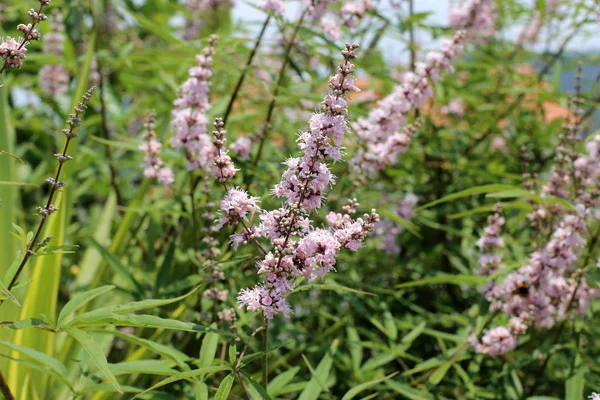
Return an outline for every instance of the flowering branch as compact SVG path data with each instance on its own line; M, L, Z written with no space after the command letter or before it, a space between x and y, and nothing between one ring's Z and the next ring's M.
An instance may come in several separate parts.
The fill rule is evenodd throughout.
M19 24L17 28L23 35L21 41L17 42L14 38L10 37L0 43L0 56L4 57L4 62L0 70L0 74L10 68L20 69L25 58L26 47L31 41L40 39L40 32L35 28L38 23L47 19L46 15L42 13L43 9L50 4L50 0L40 0L40 6L38 10L30 9L27 14L31 17L31 23L27 24Z
M86 105L90 99L96 87L91 87L84 95L81 102L74 108L74 112L67 121L69 127L62 131L66 138L63 151L54 155L58 162L58 167L55 176L46 179L45 181L50 184L50 190L46 204L42 207L37 207L36 209L41 218L40 222L36 231L26 250L24 257L7 287L9 291L12 289L22 272L29 258L34 255L36 251L46 246L52 238L47 236L43 241L38 242L46 221L50 215L59 209L51 203L57 191L61 188L65 186L65 183L60 181L61 172L65 163L73 159L73 157L67 154L70 142L79 135L74 131L81 123L81 117L86 109ZM0 305L2 304L4 300L0 300Z

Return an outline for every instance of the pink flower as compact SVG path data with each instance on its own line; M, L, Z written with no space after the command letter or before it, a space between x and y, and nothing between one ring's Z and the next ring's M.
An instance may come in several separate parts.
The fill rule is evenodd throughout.
M211 170L214 155L214 151L210 137L207 133L207 119L206 112L209 107L210 79L212 75L212 59L215 53L216 37L211 36L208 47L203 50L196 58L200 66L189 68L189 78L182 84L180 95L174 102L175 108L172 112L171 128L175 134L171 139L171 146L177 149L184 148L188 159L188 170L202 169L207 171Z
M341 32L337 23L329 18L324 17L320 19L321 30L322 28L324 34L333 40L338 40L341 34Z
M494 0L468 0L453 8L449 11L449 25L456 29L465 29L470 40L475 41L484 41L490 39L495 34L495 21L497 14L497 7Z
M217 227L219 229L225 225L232 226L237 224L241 221L248 221L256 212L260 212L260 207L257 206L258 198L251 196L246 192L238 188L234 188L229 190L220 204L221 217L218 222Z
M258 7L262 8L265 11L279 16L283 15L283 14L285 10L285 4L283 0L262 0Z
M329 80L330 92L322 101L320 111L312 116L307 130L301 133L298 140L298 147L302 152L302 156L288 159L285 163L287 168L282 175L281 181L274 187L273 193L284 200L284 205L278 209L262 213L260 217L262 222L254 231L256 235L269 239L273 249L266 253L263 259L256 264L265 281L252 289L243 289L238 298L239 305L251 311L262 311L268 319L278 314L288 317L291 311L285 299L286 294L291 290L294 279L301 277L312 279L323 276L335 266L339 252L343 247L354 251L360 247L367 232L371 231L379 216L374 212L354 221L350 215L355 213L358 204L354 199L344 209L345 215L330 214L327 219L333 227L313 229L309 218L310 212L321 207L328 187L335 179L326 162L341 159L341 145L347 129L347 105L344 97L350 91L356 89L352 77L354 66L351 62L355 57L356 45L347 45L342 53L344 60L339 66L336 75ZM234 209L233 218L240 219L239 212L228 204L223 219L230 209ZM234 242L243 241L242 237L236 236Z
M252 149L252 142L250 138L244 137L239 137L235 142L230 145L230 148L234 153L238 157L243 160L247 160L250 158L250 154Z
M9 36L5 40L0 43L0 54L4 59L9 68L21 68L23 60L26 58L25 54L26 50L27 50L25 46L20 46L20 42Z
M441 109L442 114L449 115L457 116L458 117L462 117L464 113L464 109L462 101L462 99L458 98L453 98L445 107L444 105Z
M159 155L162 146L156 139L154 119L154 113L151 113L145 125L147 132L145 139L145 143L140 144L138 147L141 151L145 153L144 162L144 168L143 173L146 178L153 179L157 179L163 186L170 186L174 181L174 175L171 169L164 166L164 163Z
M516 346L516 339L506 327L496 327L485 332L480 343L475 343L475 350L479 353L495 356L503 355L513 350Z
M407 72L402 77L402 83L388 96L379 102L366 118L361 118L352 126L365 145L365 149L358 150L351 162L355 173L360 174L372 174L396 162L399 155L406 151L412 137L416 132L416 127L410 125L404 126L407 116L410 111L423 105L425 101L433 95L433 89L430 81L434 82L440 79L440 72L451 69L450 62L461 50L460 40L464 37L464 32L457 32L452 41L443 41L440 47L441 52L429 52L425 61L417 64L415 72Z

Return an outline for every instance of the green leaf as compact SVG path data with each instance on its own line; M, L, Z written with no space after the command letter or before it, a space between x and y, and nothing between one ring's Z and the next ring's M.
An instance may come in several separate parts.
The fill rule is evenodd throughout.
M222 371L231 371L231 368L227 366L216 366L214 367L202 368L190 371L182 372L174 375L161 381L132 398L132 400L152 391L158 388L177 381L189 379L204 375ZM233 384L233 377L231 382ZM232 376L231 374L227 376Z
M419 238L423 238L418 231L419 229L418 227L408 220L404 219L393 213L385 210L378 211L378 214L382 217L386 218L402 226L409 232Z
M57 377L67 385L71 387L68 376L66 367L58 360L39 351L26 347L21 346L5 341L0 341L0 346L8 348L24 355L30 358L30 362L49 369L54 373L53 375Z
M323 284L317 284L319 283L311 284L306 284L293 289L289 294L297 293L312 290L330 290L335 291L341 293L352 293L373 296L375 296L375 294L350 288L339 284L333 281Z
M7 181L0 181L0 186L9 186L28 187L39 187L39 185L30 183L19 182Z
M127 334L119 330L99 329L89 329L88 332L93 333L97 333L120 337L130 342L148 349L164 357L169 358L176 362L179 366L184 367L191 358L184 353L170 346L159 343L158 342L146 339L133 335Z
M58 317L57 325L61 327L65 319L90 301L99 296L115 288L115 287L111 285L107 285L88 291L78 294L65 305L61 311Z
M587 369L582 363L581 357L578 352L574 360L573 371L570 377L566 380L565 385L565 400L578 400L584 398L585 374Z
M401 340L402 343L410 345L417 338L422 334L426 327L426 322L424 321L420 323L407 334Z
M435 284L444 284L467 285L479 285L484 284L487 278L475 275L466 275L462 274L454 275L441 274L436 276L431 277L412 281L403 283L396 285L396 289Z
M302 391L298 400L317 400L323 390L328 391L324 383L328 380L333 362L333 357L337 351L339 340L335 339L331 344L331 345L327 352L314 371L306 359L305 361L311 370L312 377L303 391Z
M1 280L0 282L0 294L11 301L13 303L18 307L20 308L21 306L20 302L17 299L10 291Z
M352 362L352 366L354 371L359 371L362 362L363 354L363 349L361 345L360 337L357 330L352 326L348 326L346 329L348 340L348 345Z
M350 400L360 393L382 382L386 381L390 379L394 376L398 374L398 371L385 377L360 384L355 386L346 393L342 398L342 400Z
M163 306L178 302L186 298L199 289L199 286L189 292L179 297L168 299L152 299L130 302L125 304L109 306L95 309L95 310L77 316L73 321L82 319L87 320L100 317L100 316L112 314L119 314L135 312Z
M418 390L409 386L405 384L393 381L386 381L386 385L395 392L400 394L407 399L414 400L429 400L434 398L425 389L421 390Z
M112 364L108 365L115 376L130 374L142 374L165 375L175 375L178 371L172 368L173 361L161 360L137 360L135 361L131 361Z
M17 330L28 329L36 326L43 325L47 325L46 321L43 320L38 318L28 318L30 319L26 319L18 321L17 321L11 324L3 325L10 329Z
M99 326L109 325L168 329L169 330L179 330L193 332L214 332L226 337L233 337L232 333L218 330L198 324L178 320L161 318L153 315L123 314L110 313L91 315L93 313L88 313L80 316L67 324L68 327L76 327Z
M521 189L515 186L503 184L490 184L486 185L478 186L463 190L443 197L434 201L421 206L415 209L418 211L429 208L442 203L451 201L466 197L488 193L499 192L508 190Z
M233 384L235 378L233 372L225 377L219 386L219 387L216 393L215 392L214 400L227 400Z
M203 339L202 344L200 351L198 367L202 368L211 366L215 358L216 353L219 339L219 335L215 333L210 332L205 335ZM214 328L217 324L212 324L211 327Z
M262 385L258 382L249 374L242 371L243 376L250 382L251 386L252 387L257 391L260 396L259 399L264 400L272 400L269 394Z
M296 366L296 367L291 368L273 378L269 383L267 387L267 392L272 396L276 396L283 393L284 388L289 384L300 370L300 367Z
M120 393L123 394L118 382L112 373L106 358L99 345L85 332L79 329L71 327L69 327L64 330L82 345L83 348L89 355L91 359L104 374L113 387Z
M436 385L440 383L443 379L452 365L454 361L453 360L449 360L437 368L431 376L430 376L428 380L432 385Z
M96 249L107 262L114 270L116 272L122 276L132 284L135 288L140 297L144 293L144 289L131 272L131 268L124 266L121 262L115 255L110 253L106 248L99 243L92 237L89 240L92 246L96 248Z

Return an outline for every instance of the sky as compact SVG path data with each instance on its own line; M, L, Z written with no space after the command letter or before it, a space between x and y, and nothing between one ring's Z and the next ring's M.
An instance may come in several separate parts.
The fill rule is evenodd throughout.
M447 18L451 3L456 3L456 0L414 0L415 12L431 12L426 21L437 25L447 25ZM259 0L237 0L233 13L235 20L241 21L258 22L249 26L249 31L257 34L260 22L264 19L264 14L260 11L252 7L247 3L257 4ZM566 51L585 52L596 52L600 50L600 41L593 38L580 36L572 41ZM406 52L400 54L397 50L397 41L391 38L385 38L380 45L384 54L388 56L389 61L405 61ZM425 32L417 32L417 41L422 47L427 49L436 47L436 42L431 39ZM292 19L298 12L300 1L288 1L289 5L287 6L286 15L287 19ZM508 32L506 32L506 37L515 41L522 28L522 24L521 27L516 27ZM545 40L541 40L537 46L533 46L531 49L541 51L545 46ZM550 44L550 51L556 50L560 44L560 40ZM524 0L523 3L531 5L536 0ZM600 36L600 23L598 23L599 30L596 38ZM571 0L564 0L562 1L567 3ZM546 32L542 32L542 39L544 36ZM387 4L384 0L382 3Z

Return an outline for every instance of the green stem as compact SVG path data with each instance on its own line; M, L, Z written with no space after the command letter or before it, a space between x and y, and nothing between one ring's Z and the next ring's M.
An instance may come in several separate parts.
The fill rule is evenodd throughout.
M262 379L263 385L266 391L268 383L268 356L267 352L268 346L268 320L266 316L263 316L263 325L264 329L262 339L262 345L264 353L262 360Z
M306 9L301 15L295 27L291 38L286 47L284 58L279 74L278 80L276 86L274 87L267 113L264 123L257 153L253 161L253 165L257 165L260 159L264 145L268 135L273 114L276 105L276 101L280 88L283 84L285 76L286 69L290 59L291 51L294 45L296 38L306 16L307 12Z

